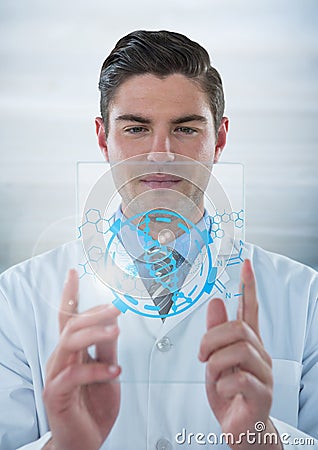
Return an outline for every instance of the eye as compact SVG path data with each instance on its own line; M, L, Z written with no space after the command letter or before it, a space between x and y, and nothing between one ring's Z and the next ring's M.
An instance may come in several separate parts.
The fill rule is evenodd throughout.
M188 135L192 135L198 132L194 129L189 127L179 127L177 128L176 129L177 132L182 132L180 133Z
M130 127L125 129L124 131L129 134L138 134L146 131L148 130L144 127L140 126L133 126L135 127Z

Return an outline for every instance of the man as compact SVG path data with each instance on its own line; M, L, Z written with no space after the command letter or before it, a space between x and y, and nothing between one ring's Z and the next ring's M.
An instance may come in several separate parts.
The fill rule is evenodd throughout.
M163 315L164 320L148 321L138 314L125 315L111 305L112 292L92 277L79 280L75 270L84 254L79 242L70 244L22 264L6 272L1 278L1 433L0 438L1 448L9 449L18 447L56 449L140 449L200 448L222 442L215 439L223 432L232 434L227 443L232 449L257 449L312 448L318 444L308 440L310 435L318 438L318 391L315 384L318 376L317 288L318 284L316 273L305 266L246 244L243 251L245 260L240 275L237 266L228 267L222 282L235 285L240 277L245 296L236 316L233 302L213 298L215 290L206 295L186 313L169 318L169 308ZM113 164L136 156L158 165L189 158L198 162L217 163L226 143L228 119L224 116L224 100L221 80L202 47L177 33L137 31L121 39L103 64L100 81L102 118L95 119L99 145L107 161ZM191 199L191 186L179 177L164 177L156 171L153 177L135 179L124 193L121 208L116 214L122 219L132 217L131 203L136 197L163 187ZM205 213L203 201L197 191L191 200L197 204L195 223L202 221ZM118 382L121 371L129 374L125 382ZM62 284L67 271L68 275L64 288ZM95 354L87 350L95 345ZM159 239L154 229L152 239ZM62 291L62 304L58 305ZM265 439L268 432L272 440Z

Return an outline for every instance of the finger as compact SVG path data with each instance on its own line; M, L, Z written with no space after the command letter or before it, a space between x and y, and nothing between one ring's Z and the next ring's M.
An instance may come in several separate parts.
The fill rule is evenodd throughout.
M99 361L112 365L116 365L118 364L117 353L118 344L119 328L117 322L117 317L120 313L117 309L115 321L115 327L116 325L118 331L116 337L116 339L114 339L108 342L100 342L96 343L96 350L95 354L96 356L96 360ZM115 309L117 308L113 307L111 307Z
M252 328L243 321L238 320L236 321L227 322L210 329L206 332L201 341L199 355L199 359L204 362L215 352L238 342L247 342L254 346L261 356L269 364L271 364L271 360L264 348L258 337Z
M224 303L223 303L222 299L218 298L214 298L209 302L207 310L207 319L206 317L207 330L214 329L212 328L217 327L227 321L227 314ZM199 353L198 357L201 362L205 362L208 357L208 344L207 340L203 338L201 342Z
M266 403L269 408L272 400L272 393L270 385L265 385L256 377L252 374L248 372L240 370L237 370L222 377L216 382L215 389L218 395L219 395L225 399L231 399L240 394L248 401L251 400L259 403L259 399L262 399L262 408Z
M258 305L255 279L252 267L250 260L246 259L243 264L241 276L242 286L244 286L244 296L243 303L244 319L249 326L253 329L261 341L259 328L258 313Z
M88 328L88 327L101 325L105 326L112 325L116 324L116 319L120 313L120 312L115 306L111 305L99 305L84 312L76 315L70 318L65 325L62 334L68 334L73 333L83 328Z
M240 286L240 293L238 305L237 314L237 319L241 321L244 321L245 313L245 287L243 283L241 281Z
M209 329L214 327L227 321L228 320L225 306L223 300L219 298L213 298L209 303L207 311L207 327L208 331Z
M118 363L117 354L117 350L118 344L117 340L111 340L113 341L105 342L100 342L96 344L96 360L111 365L117 365Z
M65 326L62 332L59 343L50 362L50 366L47 375L48 379L54 378L58 372L62 371L66 367L75 363L76 360L83 360L83 358L77 358L77 355L83 355L87 354L87 347L100 343L100 345L106 345L113 341L117 342L119 331L116 320L113 316L118 311L108 311L112 308L104 308L97 313L90 315L76 316L69 320ZM105 325L101 325L103 320Z
M67 279L64 286L60 308L59 313L59 325L60 333L62 332L67 322L73 315L77 313L78 299L78 288L79 284L77 271L71 268L68 273Z
M64 337L61 341L60 346L66 353L71 353L80 351L85 349L92 345L94 345L99 342L107 343L112 341L118 336L119 332L118 326L115 324L111 325L107 325L106 327L100 326L91 327L83 329L73 333L69 336ZM62 358L62 351L61 356Z
M116 343L119 332L117 325L110 325L105 327L99 326L85 328L69 334L65 333L61 336L60 342L56 350L51 364L50 371L47 375L48 379L54 378L58 373L62 371L68 366L74 364L75 360L74 355L75 355L82 351L86 351L88 347L97 343L106 345L113 341Z
M214 382L218 381L218 379L222 377L222 374L232 371L233 367L239 367L239 369L250 373L253 375L265 384L270 383L272 378L271 369L270 365L264 360L256 349L249 343L241 341L214 353L209 357L207 371L208 369L209 381Z
M85 355L87 355L87 346L94 344L95 334L92 339L87 332L72 339L72 336L78 332L78 331L88 329L94 326L106 326L116 325L116 318L120 312L114 306L102 305L93 308L79 315L75 315L68 319L61 334L60 341L57 347L53 353L47 365L47 377L50 379L55 376L58 371L62 370L68 365L85 360ZM97 341L102 340L103 333L100 333L100 337L97 337ZM112 336L113 338L118 335L118 331L115 331Z
M66 368L62 371L52 380L46 385L43 396L45 403L56 403L62 398L65 404L65 395L70 395L74 389L82 385L92 384L98 382L107 382L113 380L118 377L121 371L120 367L116 366L110 366L106 364L96 363L89 364L75 364Z

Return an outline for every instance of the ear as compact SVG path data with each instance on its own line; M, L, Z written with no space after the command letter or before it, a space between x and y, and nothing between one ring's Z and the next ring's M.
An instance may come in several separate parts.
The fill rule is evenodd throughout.
M229 120L227 117L223 117L221 121L221 123L218 130L217 140L215 148L214 160L214 164L218 162L224 148L226 144L227 135L229 126Z
M95 120L95 124L97 137L99 146L103 154L106 161L109 162L108 153L108 149L106 139L105 129L103 119L100 117L96 117Z

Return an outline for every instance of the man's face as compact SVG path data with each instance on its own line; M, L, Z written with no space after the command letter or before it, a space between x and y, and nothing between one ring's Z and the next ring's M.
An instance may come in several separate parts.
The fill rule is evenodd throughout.
M96 118L96 124L99 143L106 159L112 164L131 159L146 162L152 168L151 173L135 177L133 166L124 169L124 177L129 181L121 193L123 210L136 198L149 191L154 194L174 191L190 199L203 212L203 192L196 184L174 171L164 170L181 161L194 161L192 176L192 181L199 166L195 161L210 165L217 160L225 144L225 137L227 129L227 119L223 119L217 139L214 126L214 122L206 94L202 92L197 83L180 74L174 74L162 79L150 74L132 76L118 88L109 109L109 131L106 141L102 119ZM197 174L199 180L201 175Z

